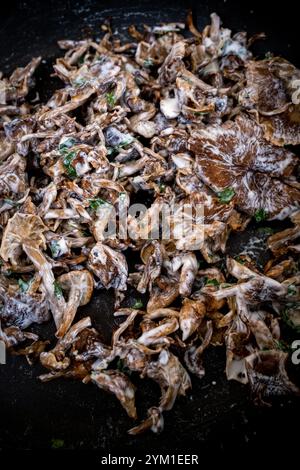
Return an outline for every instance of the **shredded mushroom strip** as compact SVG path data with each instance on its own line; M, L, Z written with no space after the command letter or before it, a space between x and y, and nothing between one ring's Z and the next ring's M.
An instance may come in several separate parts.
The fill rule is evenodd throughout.
M300 275L297 257L300 251L300 184L297 178L298 157L291 146L300 143L300 108L295 96L295 85L300 78L300 71L286 60L271 56L262 60L255 59L249 49L255 38L223 28L219 17L213 12L210 25L199 32L189 12L186 29L183 23L164 24L138 31L134 26L129 27L130 41L122 45L107 23L104 36L98 43L89 38L79 41L63 40L58 43L65 55L57 59L53 71L63 84L46 103L30 99L29 90L34 88L34 74L41 61L40 56L6 78L0 73L0 216L1 223L0 340L15 353L25 355L30 364L38 359L48 372L39 377L44 382L61 377L78 379L114 394L130 418L137 420L135 375L153 380L160 386L161 398L129 432L134 435L149 429L157 433L163 431L165 411L172 409L177 397L186 395L191 387L190 373L200 378L206 373L205 348L225 345L227 379L249 384L256 402L265 404L273 395L300 394L300 390L288 376L289 345L281 336L282 323L295 332L300 330ZM103 341L103 331L94 325L92 317L78 318L78 308L87 304L98 289L112 289L116 297L112 323L120 319L109 344ZM255 245L235 259L228 255L228 239L245 228L254 223L271 257L264 267L255 262ZM30 330L32 324L53 321L56 328L56 343L41 340ZM175 203L177 210L170 221L173 231L161 233L161 220L157 215L163 207ZM190 218L191 226L180 220L180 211L185 205L203 212ZM146 202L145 210L136 218L128 209L137 201ZM287 219L285 230L273 232L269 221ZM115 233L111 224L114 215L120 225ZM132 264L138 252L141 262Z

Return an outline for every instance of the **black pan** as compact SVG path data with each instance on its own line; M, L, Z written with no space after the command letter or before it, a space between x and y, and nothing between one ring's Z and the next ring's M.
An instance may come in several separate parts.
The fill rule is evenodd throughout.
M22 357L8 357L8 363L0 368L0 449L50 449L58 445L70 449L95 449L104 454L109 452L114 455L184 452L192 451L200 454L208 449L213 448L212 457L225 450L235 455L238 448L246 451L271 442L273 447L268 447L268 453L284 442L290 444L290 454L293 450L292 443L297 441L293 431L293 422L300 410L299 402L286 399L277 400L271 409L256 408L252 403L248 388L234 382L228 382L224 376L225 354L222 348L208 350L205 357L207 372L203 380L193 379L193 391L185 398L179 399L174 409L165 415L165 431L160 437L149 433L135 438L128 436L126 432L132 425L116 399L93 386L65 380L56 380L47 384L40 383L37 378L41 370L39 366L30 367ZM69 1L52 0L45 2L34 0L18 2L12 0L1 6L0 29L0 70L7 73L20 65L25 65L33 56L42 55L45 59L37 74L37 87L42 97L46 99L59 82L49 78L50 64L59 53L56 41L63 38L77 39L91 35L99 37L101 21L110 16L113 20L113 24L123 35L130 24L156 24L162 21L184 21L188 10L191 6L200 28L209 22L209 14L214 11L218 12L226 26L236 31L245 29L251 33L266 31L268 38L255 52L261 56L270 50L287 58L299 66L297 31L297 12L293 12L294 2L286 1L279 6L270 5L267 11L262 11L262 5L247 1L242 2L201 0L197 2L156 0L133 2L126 0L95 1L91 0ZM112 324L113 299L110 292L98 293L90 304L79 315L89 314L97 325L101 326L109 340ZM137 399L140 416L145 416L146 409L157 402L159 395L158 387L144 380L138 388ZM252 226L243 236L231 238L228 248L231 254L238 254L258 227ZM42 337L49 334L51 326L42 326L39 330ZM266 261L268 252L258 254L262 263Z

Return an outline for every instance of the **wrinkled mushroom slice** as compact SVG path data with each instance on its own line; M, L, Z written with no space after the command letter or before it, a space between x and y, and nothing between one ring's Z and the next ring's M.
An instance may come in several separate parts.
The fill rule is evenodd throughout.
M257 401L260 403L266 404L263 398L267 398L291 394L300 395L300 390L289 378L286 369L286 362L288 357L287 352L272 350L270 351L260 351L251 355L246 358L246 367L251 388Z
M280 76L281 69L280 62L274 62L274 58L270 60L252 61L248 61L246 65L246 87L240 93L239 100L242 105L248 108L255 106L260 113L265 115L272 114L277 114L283 112L290 101L289 94L284 81Z
M159 308L167 307L178 297L179 293L179 287L178 283L169 280L168 282L164 281L161 285L161 288L157 286L154 287L151 293L151 295L147 305L147 312L151 312Z
M160 324L152 329L146 331L136 340L141 344L145 346L149 346L162 343L163 344L166 337L176 331L179 327L178 320L174 317L170 317L172 318L167 318L161 321Z
M180 42L175 43L172 48L159 70L159 81L161 85L169 84L175 81L178 74L183 68L185 68L183 60L185 53L185 45L183 41L178 41Z
M57 343L53 349L47 352L42 352L40 356L40 360L42 365L47 368L53 371L65 371L69 366L71 362L70 358L66 356L66 353L70 348L77 338L80 333L85 329L91 326L91 322L90 317L85 317L72 326L71 327L64 337L60 338Z
M2 308L0 314L0 320L3 320L7 326L11 326L11 325L20 327L21 329L25 329L33 323L37 323L39 324L47 321L50 319L48 306L44 295L30 295L25 292L18 292L13 295L9 295L5 293L0 292L0 297L2 304Z
M6 99L8 102L13 100L17 100L20 98L24 98L28 93L31 82L32 76L40 63L42 58L38 57L32 59L25 67L21 68L17 68L12 74L9 79L5 93Z
M246 74L247 86L240 93L240 100L241 104L247 107L255 106L260 114L259 120L264 129L264 134L266 139L275 145L300 145L300 111L297 105L297 84L300 78L300 71L287 61L281 58L274 58L274 59L259 61L249 61L247 65Z
M69 298L61 318L60 325L56 333L56 336L63 337L70 327L75 317L78 307L82 305L86 305L91 299L94 288L94 279L90 272L85 269L78 271L70 271L69 273L63 274L59 277L57 282L62 289L69 292Z
M158 383L161 389L160 410L168 410L172 409L178 395L185 395L187 390L191 387L191 381L190 376L177 357L169 351L164 348L160 353L157 361L151 361L145 371L147 376Z
M189 371L196 375L197 377L202 378L205 374L205 369L203 365L202 356L204 351L209 345L211 341L213 333L213 328L212 321L208 320L206 326L206 332L202 342L198 347L194 346L190 346L186 351L184 357L185 363Z
M16 346L21 343L29 339L29 340L36 341L38 340L38 336L36 334L29 332L22 331L19 327L15 326L10 326L2 329L1 322L0 323L0 340L2 340L7 348L10 348Z
M153 433L158 434L159 434L163 431L164 427L164 420L162 412L160 408L158 407L152 407L147 411L148 417L137 426L136 426L132 428L127 432L131 435L137 435L142 433L150 429Z
M98 372L92 372L91 376L92 382L96 384L99 388L114 394L121 404L127 413L130 418L137 419L137 414L135 404L135 388L127 376L121 372L117 371L109 370L108 371Z
M145 244L141 251L141 257L145 265L142 276L137 287L137 290L142 293L146 292L148 285L151 293L152 288L152 284L155 279L159 276L161 272L161 268L163 261L163 250L161 244L155 240Z
M206 307L204 302L200 301L195 301L188 299L184 299L179 315L179 320L180 328L182 332L182 340L185 341L195 332L202 322L205 316L206 311Z
M228 258L227 263L227 267L230 274L239 279L240 283L236 284L233 286L224 288L210 294L218 300L225 298L229 298L233 296L237 298L241 298L249 304L267 301L271 301L285 297L287 293L287 287L274 279L268 277L254 272L233 259Z
M24 194L26 190L28 185L27 180L27 175L25 174L26 166L26 159L18 154L14 154L9 156L7 160L3 162L0 168L0 191L1 197L5 198L5 201L8 205L10 210L14 206L14 202L16 198L20 199Z
M47 299L56 324L58 326L65 303L63 297L56 296L55 291L55 279L52 271L52 267L41 250L46 249L46 244L44 234L47 228L39 217L32 214L16 213L8 222L3 235L0 251L2 258L6 261L10 261L13 266L20 264L20 257L23 251L24 251L42 278L44 288L48 295Z
M291 106L283 113L273 116L267 117L261 117L260 120L265 132L265 138L275 145L281 146L288 145L300 145L300 109L299 105L295 106Z
M128 285L126 285L128 274L128 268L125 256L106 245L100 242L99 242L91 249L88 260L88 267L99 279L104 288L108 289L112 287L121 290L126 290Z
M250 215L254 215L259 210L263 210L268 219L277 218L282 219L286 217L300 204L300 191L282 182L279 178L289 176L297 163L297 157L292 153L284 148L276 147L266 141L263 137L261 127L245 116L240 116L234 121L228 121L221 126L211 126L196 133L190 140L190 148L196 156L196 170L201 180L217 193L230 189L233 193L235 204L243 211Z
M56 334L59 337L63 337L70 327L75 317L78 307L85 305L90 301L93 292L94 284L93 276L91 274L88 270L75 270L62 275L58 278L58 282L61 288L69 292L68 301L62 315L60 325Z
M42 250L46 248L45 238L43 234L47 229L40 217L30 214L16 213L8 222L4 231L1 244L0 253L2 258L6 261L10 261L13 266L20 264L19 259L22 253L24 244L33 244L38 247L41 246Z

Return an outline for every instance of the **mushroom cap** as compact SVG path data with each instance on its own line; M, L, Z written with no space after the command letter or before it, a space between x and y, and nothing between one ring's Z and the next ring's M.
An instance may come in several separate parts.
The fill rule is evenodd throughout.
M40 217L34 214L16 213L8 222L3 234L0 252L1 257L6 261L11 261L12 265L17 265L19 260L18 259L22 251L22 244L28 243L30 245L34 245L37 247L41 246L42 250L46 248L46 242L43 233L47 228Z
M90 300L93 292L94 284L94 280L92 274L87 270L75 270L64 274L59 277L58 281L62 289L65 290L79 289L81 297L80 298L80 305L86 305Z

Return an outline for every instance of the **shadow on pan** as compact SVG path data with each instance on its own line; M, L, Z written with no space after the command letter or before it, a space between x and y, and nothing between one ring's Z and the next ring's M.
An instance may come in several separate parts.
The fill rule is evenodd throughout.
M125 432L133 425L116 400L93 386L59 379L43 385L36 379L41 371L38 366L31 368L21 357L9 357L7 366L0 366L0 449L49 449L59 441L64 449L93 449L103 452L130 454L184 452L202 453L211 448L215 453L254 449L268 444L289 445L290 453L296 440L293 431L295 417L300 409L299 402L288 400L276 401L271 409L256 409L250 400L248 388L236 383L227 381L224 374L225 355L222 347L206 351L207 374L202 380L193 379L193 390L185 399L179 399L173 411L165 416L165 430L159 437L149 433L136 438L130 437ZM200 28L209 22L209 13L216 11L221 17L225 26L237 31L245 29L251 33L266 31L268 38L255 52L262 55L270 50L285 57L299 66L297 30L293 13L293 2L285 1L284 7L270 4L269 10L263 12L260 5L254 2L212 1L200 1L196 2L155 0L139 2L122 1L65 1L51 0L46 3L33 0L23 2L11 1L1 8L0 33L0 70L7 72L28 62L34 55L42 55L45 59L38 73L37 86L42 98L46 99L59 84L55 78L48 79L52 60L60 53L55 42L63 38L77 39L92 35L96 38L100 36L100 25L106 17L112 17L114 26L122 35L130 24L154 24L165 21L184 21L188 9L192 8ZM111 317L113 309L113 299L110 292L98 292L88 306L81 310L80 315L91 315L94 322L107 332L107 339L112 328ZM144 380L141 387L137 378L138 391L137 396L139 416L145 416L146 410L151 404L158 403L159 391L155 385ZM240 254L258 228L253 225L246 233L229 240L229 250L232 255ZM263 264L267 259L268 253L263 249L256 255ZM46 325L40 329L41 336L50 334L51 327Z

